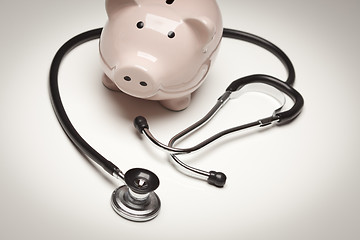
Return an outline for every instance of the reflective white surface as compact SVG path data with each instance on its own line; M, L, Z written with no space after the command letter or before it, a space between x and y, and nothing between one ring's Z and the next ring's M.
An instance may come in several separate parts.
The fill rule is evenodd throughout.
M249 44L224 39L216 62L207 80L195 95L189 109L178 113L170 112L154 102L146 102L110 91L102 86L98 44L94 41L77 48L66 58L60 72L60 88L65 106L74 125L88 142L125 171L134 167L148 168L160 177L160 186L157 192L163 205L158 217L152 221L139 224L122 219L110 207L111 192L120 184L79 154L63 132L56 119L50 103L47 83L50 63L57 49L69 38L81 32L102 26L106 20L104 1L53 1L35 0L31 1L10 1L3 3L0 12L2 33L0 63L0 104L1 110L0 131L1 135L0 170L1 201L0 208L0 239L248 239L360 239L360 199L359 100L360 82L358 78L360 33L358 28L360 7L358 1L245 1L225 0L219 1L225 27L240 29L259 35L275 43L287 53L294 63L297 75L295 88L304 95L305 105L303 113L291 125L236 135L208 147L205 151L183 159L201 169L223 171L228 177L226 188L218 189L203 182L185 176L172 167L166 155L139 137L132 125L133 118L140 114L147 117L153 133L164 142L207 112L229 83L239 77L254 73L267 73L282 78L286 76L282 66L271 54ZM179 145L190 145L223 128L253 120L272 110L275 104L266 97L248 94L227 105L209 126Z

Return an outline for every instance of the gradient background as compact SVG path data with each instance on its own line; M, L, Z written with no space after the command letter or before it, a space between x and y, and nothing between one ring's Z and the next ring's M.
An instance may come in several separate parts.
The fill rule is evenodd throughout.
M80 155L64 134L52 110L48 90L48 73L51 61L58 48L71 37L83 31L103 26L106 20L103 0L55 1L35 0L30 1L2 1L0 11L1 41L0 70L0 239L241 239L348 239L360 239L360 124L360 81L359 76L360 2L347 0L259 1L223 0L218 2L223 14L224 26L254 33L273 42L285 51L293 61L297 74L296 88L305 97L305 108L299 118L290 125L235 135L211 146L204 151L183 159L189 163L200 168L223 171L229 177L225 188L217 189L197 180L185 177L170 165L166 155L138 136L132 126L132 119L139 114L147 116L154 134L165 142L173 135L196 120L208 110L230 82L241 76L254 73L266 73L283 78L287 75L278 60L265 51L246 43L225 39L222 44L220 53L208 79L193 97L192 105L185 111L178 113L168 112L156 103L143 101L106 90L101 83L101 73L96 40L74 50L65 60L60 71L60 87L66 109L75 126L89 143L125 171L134 167L143 167L153 170L162 182L157 192L162 200L161 214L149 223L132 223L115 215L109 204L110 194L119 184ZM271 112L275 105L266 96L249 94L228 104L210 126L182 143L189 146L202 138L225 127L255 119Z

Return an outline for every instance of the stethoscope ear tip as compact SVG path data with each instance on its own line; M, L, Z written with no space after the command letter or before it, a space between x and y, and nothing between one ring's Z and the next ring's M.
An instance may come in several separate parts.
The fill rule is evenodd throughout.
M221 172L211 171L210 170L210 174L207 180L208 183L217 187L223 187L225 185L226 181L227 178L225 174Z
M148 129L149 128L146 118L142 116L139 116L134 119L134 126L139 132L141 134L143 133L144 129Z

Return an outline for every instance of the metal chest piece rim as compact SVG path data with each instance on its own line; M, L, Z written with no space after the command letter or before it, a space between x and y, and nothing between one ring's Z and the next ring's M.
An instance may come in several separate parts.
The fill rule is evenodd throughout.
M114 190L111 197L111 205L115 212L126 219L137 222L143 222L151 220L157 216L160 210L161 204L160 200L158 196L154 191L159 185L159 179L155 174L148 170L139 168L135 168L128 171L125 175L125 179L126 185L120 187Z

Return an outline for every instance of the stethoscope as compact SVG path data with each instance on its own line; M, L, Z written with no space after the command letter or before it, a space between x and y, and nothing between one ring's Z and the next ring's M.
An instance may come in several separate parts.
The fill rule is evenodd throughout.
M295 70L290 60L284 52L272 43L255 35L240 31L225 28L223 31L223 37L247 41L266 49L275 55L284 65L288 73L288 77L286 81L282 81L272 76L261 74L252 75L240 78L231 83L224 92L217 100L215 105L205 116L189 127L172 137L167 145L157 140L150 131L146 118L141 116L135 118L134 125L139 132L144 135L157 146L169 153L175 165L194 176L205 180L209 183L218 187L223 187L226 181L226 176L223 172L210 171L206 171L192 167L179 159L179 155L197 151L214 141L226 135L242 130L255 127L262 127L270 125L274 123L278 125L289 123L299 115L303 107L304 103L303 96L292 87L295 80ZM73 126L67 115L61 100L58 84L58 74L61 62L66 54L76 47L85 42L99 38L103 29L101 28L85 32L74 37L65 43L58 51L55 56L51 65L50 74L50 94L54 110L59 121L64 131L80 152L91 159L103 168L107 172L114 177L121 180L126 183L113 191L111 198L111 204L114 210L121 216L129 220L139 222L148 221L154 218L158 215L161 204L159 197L154 191L158 188L160 182L157 176L152 172L148 170L140 168L129 169L125 174L114 164L105 158L88 144L80 135ZM269 86L272 91L276 90L288 96L293 102L292 108L286 110L282 110L285 103L285 96L278 98L274 94L266 92L265 93L275 97L281 104L280 108L276 109L272 115L258 120L222 131L194 146L189 148L176 148L175 143L187 135L203 126L231 99L246 87L253 84L258 84Z

